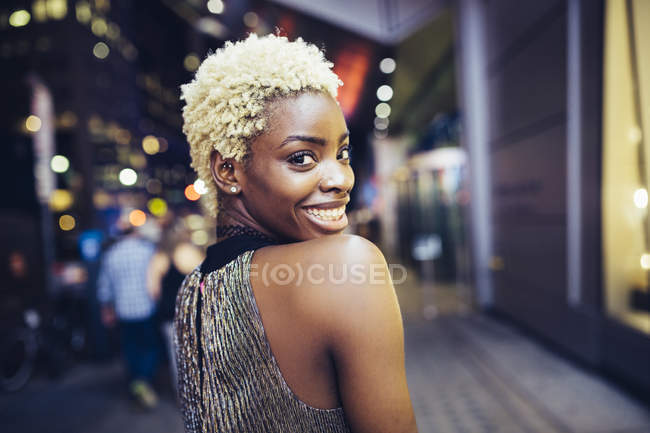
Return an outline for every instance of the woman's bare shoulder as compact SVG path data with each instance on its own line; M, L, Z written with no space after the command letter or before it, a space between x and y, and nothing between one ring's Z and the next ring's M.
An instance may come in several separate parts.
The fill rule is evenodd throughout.
M307 265L318 264L328 265L347 264L362 264L385 263L383 255L379 249L370 241L360 236L343 234L323 237L311 240L263 248L256 255L256 261L273 264L283 263Z

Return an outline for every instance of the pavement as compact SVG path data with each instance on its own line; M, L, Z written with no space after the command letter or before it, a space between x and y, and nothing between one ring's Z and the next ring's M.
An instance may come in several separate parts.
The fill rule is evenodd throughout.
M409 387L420 433L650 433L650 407L643 404L613 383L550 350L512 325L474 311L469 290L461 285L437 285L421 283L398 286L397 291L405 322L406 368Z
M405 321L406 365L408 381L420 433L650 433L650 409L614 384L550 351L512 326L474 311L469 290L460 286L414 283L397 286L397 291ZM169 384L164 377L157 383L161 399L159 407L150 413L139 409L128 397L121 364L117 360L104 364L80 364L58 381L36 376L21 392L0 395L0 431L4 433L79 433L83 432L104 433L183 433L182 421Z

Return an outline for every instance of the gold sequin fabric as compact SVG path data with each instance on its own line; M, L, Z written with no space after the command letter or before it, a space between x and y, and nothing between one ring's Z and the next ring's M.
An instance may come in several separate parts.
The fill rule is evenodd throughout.
M185 278L177 296L175 319L175 340L178 365L179 395L186 432L270 432L294 433L318 432L329 433L350 432L342 408L322 409L311 407L299 399L286 384L270 348L250 283L250 263L254 251L247 251L222 267L203 276L199 267ZM204 289L201 295L201 281Z

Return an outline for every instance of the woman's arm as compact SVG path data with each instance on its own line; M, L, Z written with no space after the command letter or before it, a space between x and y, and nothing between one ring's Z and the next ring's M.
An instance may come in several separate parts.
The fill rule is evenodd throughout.
M337 371L339 390L346 416L354 433L366 432L415 433L417 429L407 384L404 362L404 346L402 318L392 282L382 253L371 243L363 238L347 237L340 249L338 256L341 264L348 266L346 283L335 289L334 305L330 307L328 324L331 350Z

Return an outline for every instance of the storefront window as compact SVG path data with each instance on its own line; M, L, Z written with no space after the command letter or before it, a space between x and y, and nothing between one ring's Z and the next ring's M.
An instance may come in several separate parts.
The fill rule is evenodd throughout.
M604 285L605 291L605 307L608 315L642 332L650 334L650 222L648 212L648 196L650 173L650 57L650 2L643 0L608 0L606 10L603 119L603 180L602 203Z

